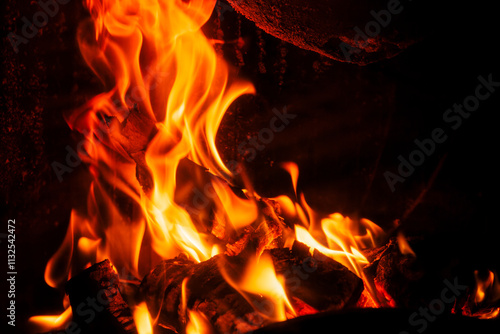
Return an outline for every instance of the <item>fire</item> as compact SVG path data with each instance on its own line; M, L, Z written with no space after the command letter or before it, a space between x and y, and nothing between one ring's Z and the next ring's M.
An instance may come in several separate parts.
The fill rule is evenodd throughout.
M215 143L218 128L228 107L241 95L254 93L256 89L249 83L235 79L231 69L216 53L210 40L200 31L214 10L216 0L85 0L92 21L82 23L78 36L79 47L86 62L101 80L106 91L89 100L86 105L66 116L68 125L87 139L79 150L79 156L86 164L92 177L85 207L73 210L65 240L46 266L45 281L52 287L62 287L66 281L93 263L109 258L118 272L141 278L158 259L170 259L183 252L193 261L201 262L221 253L213 235L194 221L187 209L175 201L179 172L191 173L180 164L187 159L208 170L212 176L214 218L220 225L238 231L258 220L257 194L250 190L246 198L237 196L228 185L233 175L221 159ZM290 175L295 198L282 195L276 198L286 216L293 217L295 234L285 241L286 246L297 240L343 264L362 279L368 292L363 296L367 306L384 306L383 294L365 274L363 268L368 262L361 250L375 247L384 236L382 229L368 219L352 219L339 213L322 214L312 209L298 190L299 167L293 163L286 163L282 166ZM224 278L269 322L281 321L298 316L284 287L284 278L277 275L271 258L265 253L249 258L243 275L236 279L220 268ZM210 333L214 331L206 315L200 311L188 309L185 279L182 285L182 313L187 334ZM477 276L476 304L497 302L500 298L500 283L491 271L484 281ZM62 328L71 320L72 310L67 299L62 315L36 316L29 320L42 331ZM155 324L144 301L131 307L138 334L152 333ZM398 243L403 254L415 254L401 233ZM474 315L483 318L498 317L500 308L496 307ZM303 309L303 314L317 312L314 308L295 300Z
M258 211L254 201L242 199L234 195L234 194L224 182L214 182L213 185L220 201L219 211L215 214L219 216L224 216L224 218L218 218L228 220L233 228L237 230L249 225L258 219Z
M214 333L213 328L206 316L202 313L198 311L194 310L189 310L187 306L188 296L187 286L188 278L185 278L182 283L181 288L181 298L180 311L181 317L185 317L187 321L185 329L185 334L209 334Z
M134 322L135 322L138 334L152 334L153 332L152 324L152 320L145 302L143 302L137 305L136 304L133 314Z
M181 159L188 159L207 168L215 175L226 178L231 174L221 159L215 145L216 133L223 116L230 104L241 95L255 92L252 85L229 78L230 68L216 54L211 41L206 38L200 29L210 16L215 6L215 1L102 0L87 0L86 5L93 21L83 22L78 35L80 50L89 67L96 73L108 90L92 98L85 106L66 116L69 127L84 134L86 140L79 153L80 157L88 166L93 179L89 189L86 209L73 211L67 234L60 248L47 264L45 280L51 287L61 287L67 280L90 264L108 258L118 270L141 278L155 258L170 258L184 252L197 262L208 259L219 251L206 233L201 233L186 210L175 202L176 177ZM214 187L221 200L216 202L218 213L225 213L236 229L249 224L258 216L255 201L237 198L226 185L215 183ZM137 179L137 161L142 161L153 182L151 191L144 189ZM143 306L135 306L137 315L145 319ZM145 137L127 138L132 133Z
M215 146L215 135L226 109L240 95L254 92L253 85L229 79L229 67L216 54L210 41L204 36L200 29L212 13L216 1L139 1L89 0L85 3L92 17L92 23L85 22L78 36L81 52L88 64L110 89L90 100L87 105L66 117L70 127L84 134L88 138L80 153L94 178L89 191L86 213L73 212L66 240L47 266L46 281L53 287L59 286L69 278L71 270L82 270L77 257L84 253L91 263L109 258L115 266L140 277L139 258L150 252L161 258L170 258L184 251L197 262L211 258L213 246L206 234L200 233L186 210L175 202L176 178L180 161L187 158L210 169L213 174L226 177L231 174L222 161ZM213 185L221 199L218 203L218 212L227 212L230 222L237 228L250 224L257 216L256 203L235 197L227 187L221 183ZM153 181L153 189L148 193L136 179L136 162L131 156L142 148L145 152L143 160ZM150 133L143 134L146 138L138 138L138 143L125 137L124 126L144 126ZM139 124L132 124L131 117L140 117ZM143 239L147 234L151 240L147 245L143 245ZM90 23L94 32L88 34ZM155 132L153 140L146 139ZM140 116L133 115L139 109Z
M205 315L203 313L195 311L188 311L188 315L189 321L186 327L185 334L209 334L213 333L213 329Z
M181 253L187 254L191 260L202 262L220 252L210 232L197 225L188 211L175 200L179 172L191 173L182 169L181 161L187 159L209 170L214 177L211 182L214 192L214 219L237 231L255 222L259 214L254 193L246 198L236 196L224 180L231 181L232 174L222 161L215 144L217 130L228 107L241 95L255 93L250 83L233 79L230 67L214 52L213 43L200 31L215 7L215 0L168 1L148 0L86 0L92 21L82 23L78 38L81 53L89 66L102 81L107 91L92 98L86 105L66 116L69 126L84 135L86 140L78 155L88 166L93 179L89 187L86 207L73 210L65 240L46 266L45 280L51 287L62 287L67 280L91 264L107 259L121 272L141 278L158 259L169 259ZM277 197L286 214L296 216L300 224L295 227L295 238L333 258L363 278L370 291L374 290L364 276L362 266L368 262L361 252L364 247L373 247L383 232L377 225L366 219L353 220L338 213L322 216L314 211L297 191L299 170L295 164L288 163L283 166L290 174L295 193L295 200L285 196ZM244 276L237 282L226 275L228 282L244 296L250 304L270 321L282 321L296 315L283 286L283 278L276 275L271 259L264 255L249 260ZM139 333L150 333L154 325L145 303L132 306ZM209 329L206 317L199 312L185 309L188 318L187 333L206 333ZM72 311L69 307L59 318L43 318L55 326L67 320ZM259 308L255 300L266 305L265 309ZM151 178L151 186L142 180Z
M299 171L297 164L288 162L281 165L290 175L295 195L300 201L295 202L290 198L284 195L275 198L284 209L285 213L300 221L302 225L295 224L295 239L322 253L345 266L363 280L372 300L375 305L385 304L385 298L377 289L373 281L364 275L363 266L369 263L362 253L363 249L376 247L385 237L385 233L378 225L367 219L353 220L338 213L329 214L323 217L309 206L305 199L303 194L299 194L297 190Z
M231 277L226 272L222 266L220 268L223 275L227 282L234 288L242 294L242 295L254 308L260 314L271 321L282 321L287 320L287 313L292 314L288 317L296 317L296 313L288 298L283 286L284 282L284 278L276 275L272 260L265 252L262 256L249 259L248 263L241 279L237 282Z
M479 276L479 272L475 270L476 287L476 291L474 301L476 305L484 304L485 307L481 308L478 312L473 313L472 316L477 317L481 319L490 319L498 317L500 313L500 307L488 307L489 305L493 305L498 304L500 300L500 283L497 277L493 271L488 271L488 275L485 279Z
M414 257L416 257L416 255L415 253L409 244L406 238L402 232L400 231L398 234L397 238L398 246L400 250L401 253L406 255L410 255Z
M64 312L59 315L33 316L29 318L29 322L33 325L40 331L47 331L61 329L71 320L72 316L72 310L69 306Z
M500 299L500 283L495 280L495 275L492 271L488 271L488 277L485 279L480 279L478 271L475 271L476 286L476 290L475 303L479 303L484 301L488 290L491 290L492 294L491 298L495 301Z
M94 227L91 221L87 219L73 210L71 214L70 223L64 240L60 248L51 258L46 267L45 276L45 280L48 285L52 287L56 287L66 282L66 280L72 277L72 270L79 270L71 267L71 263L78 263L80 266L87 267L88 263L95 263L97 251L100 243L100 239L96 237Z
M383 233L380 228L372 222L366 219L362 219L358 222L353 221L349 217L345 217L338 213L334 213L321 220L321 229L310 229L310 232L300 225L295 225L296 239L297 240L320 252L345 266L362 279L373 303L377 305L385 304L386 298L377 289L374 282L366 276L363 270L363 266L369 263L365 256L360 252L364 248L370 248L375 247L375 236L379 237ZM312 233L326 240L327 247L325 246L312 236ZM360 227L365 229L365 234L355 234Z

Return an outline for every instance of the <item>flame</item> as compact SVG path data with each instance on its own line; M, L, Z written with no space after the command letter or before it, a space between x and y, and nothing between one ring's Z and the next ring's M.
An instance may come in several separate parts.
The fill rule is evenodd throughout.
M215 192L216 192L220 201L220 209L217 215L224 214L233 227L237 230L249 225L258 219L258 212L257 207L254 201L240 198L234 195L227 185L227 184L220 182L214 182L213 184Z
M37 332L44 332L61 329L72 319L72 310L69 306L64 312L59 315L47 315L33 316L29 318L29 322L35 327Z
M281 209L286 216L293 216L297 215L297 212L295 204L288 196L284 195L280 195L274 198L280 205Z
M287 314L291 314L291 318L297 315L293 307L288 298L284 288L284 278L276 275L273 262L269 255L265 253L258 257L254 257L250 258L241 279L237 282L226 272L223 266L220 266L221 272L226 281L242 295L254 308L258 312L270 321L283 321L287 319Z
M416 255L415 253L409 244L406 238L402 232L400 231L397 236L397 240L398 246L400 250L401 254L408 255L412 255L410 256L416 257Z
M188 334L210 334L214 332L210 323L204 314L200 312L188 310L188 315L189 321L186 326L185 333Z
M296 196L297 198L297 189L299 173L299 170L298 165L292 162L286 162L281 164L281 166L284 170L288 172L290 176L292 181L292 185Z
M225 62L217 56L212 45L199 28L210 18L216 1L191 1L87 0L86 5L93 21L83 23L78 37L81 52L87 63L110 90L93 98L84 106L66 117L71 128L84 134L86 139L79 154L81 159L86 162L94 179L90 187L85 214L73 212L65 241L46 267L46 281L51 287L61 286L71 275L72 267L76 272L85 266L75 259L83 254L88 258L85 264L109 258L116 267L125 269L137 277L141 277L139 262L140 256L170 258L183 251L198 263L213 256L213 245L206 234L200 233L186 210L175 202L176 178L180 160L187 158L210 169L213 174L226 177L231 174L222 161L215 145L215 135L226 109L240 95L255 92L251 84L229 79L229 69ZM226 212L232 224L238 227L250 224L258 216L255 202L237 198L226 185L214 183L220 199L217 211ZM153 180L153 187L150 193L143 189L136 176L137 165L131 154L143 149L144 161ZM135 126L134 131L146 130L145 138L127 138L126 126ZM150 240L147 245L142 242L146 234ZM138 125L128 118L140 118ZM157 134L150 140L146 137L153 133ZM143 145L138 148L129 145Z
M194 310L189 310L187 307L188 296L187 285L189 278L185 278L182 283L181 288L181 295L180 312L181 318L187 316L187 323L185 329L185 334L208 334L215 333L212 326L204 313Z
M296 218L301 224L295 224L295 239L320 252L345 266L363 280L365 285L374 304L379 305L383 304L391 306L386 298L379 292L373 280L367 277L362 269L369 262L362 253L363 249L376 247L385 237L385 233L378 225L367 219L353 220L338 213L333 213L323 217L309 206L305 199L304 195L297 190L299 171L297 164L288 162L281 165L290 175L295 195L300 201L295 202L287 196L282 195L274 198L281 206L285 208L284 213Z
M87 64L101 80L106 91L90 99L87 104L65 116L70 128L83 134L86 139L78 150L79 157L87 165L92 178L85 207L73 210L65 240L46 266L45 280L51 287L62 287L67 280L91 264L108 258L119 271L141 278L159 258L168 259L185 252L193 261L201 262L221 252L216 245L213 237L197 225L186 209L174 200L178 184L177 175L182 168L181 161L188 159L205 168L218 177L211 181L214 191L215 219L236 230L251 224L260 217L254 195L244 198L238 197L222 179L230 180L232 175L221 159L215 144L217 130L228 107L242 94L254 94L255 90L251 83L235 80L231 68L214 52L213 41L208 40L201 30L213 11L216 0L165 1L151 0L86 0L85 4L92 19L82 23L77 36L80 50ZM313 210L297 190L299 170L296 164L286 162L282 167L290 173L296 200L281 195L278 199L287 214L294 215L299 223L295 229L297 239L342 263L365 280L365 284L371 289L361 268L367 261L361 252L361 248L373 246L383 232L377 225L366 219L355 221L336 213L324 217ZM283 287L283 278L276 275L271 259L264 255L260 258L250 259L243 278L237 284L229 275L224 276L252 305L270 321L281 321L296 315ZM186 333L208 332L209 328L203 314L182 306L189 319ZM138 331L143 334L152 331L151 318L144 303L132 306ZM256 305L255 295L270 305L269 310L263 310ZM139 181L138 174L151 179L150 187ZM71 314L70 307L64 314Z
M231 173L222 161L215 145L216 133L225 112L232 102L241 95L255 93L251 83L230 79L230 68L216 55L212 43L200 30L209 18L215 6L215 0L168 1L146 0L86 0L85 4L92 19L82 23L78 35L80 50L88 65L102 81L107 90L91 99L83 107L65 116L70 128L83 134L85 139L78 151L79 157L88 167L93 179L89 188L86 206L82 209L73 210L65 240L46 266L45 280L51 287L61 287L71 277L91 264L108 258L119 271L141 278L157 258L171 258L182 252L199 262L207 259L219 252L208 235L200 232L185 209L175 202L176 178L180 161L187 158L221 177L229 177ZM214 183L220 199L217 203L217 212L227 212L230 221L236 228L248 225L258 216L255 202L237 198L226 185ZM142 161L152 180L152 190L144 189L137 179L137 161ZM146 318L144 309L140 305L135 308L142 325Z
M491 305L498 305L498 301L500 301L500 283L494 272L488 271L487 277L483 279L479 274L477 270L474 273L476 281L476 290L474 298L475 305L482 305L479 311L473 313L471 316L480 318L481 319L490 319L498 317L500 313L500 307L491 307Z
M137 330L138 334L152 334L153 332L152 324L152 320L145 302L141 302L141 303L135 306L133 313L133 317Z
M67 279L73 276L71 263L77 263L86 268L88 264L97 262L96 255L100 243L100 239L96 237L94 227L91 221L73 210L71 214L69 226L64 241L58 250L49 261L46 267L45 274L45 280L48 285L55 288L65 283ZM77 252L74 251L76 245Z
M498 308L487 309L489 310L484 310L477 314L475 315L480 319L493 319L498 317L500 313L500 307L496 307Z
M476 281L476 291L475 302L478 303L483 302L487 294L487 290L492 290L493 294L493 299L494 297L496 302L496 300L500 299L500 285L497 280L495 283L495 275L492 271L488 271L488 275L486 279L481 279L477 270L474 272Z

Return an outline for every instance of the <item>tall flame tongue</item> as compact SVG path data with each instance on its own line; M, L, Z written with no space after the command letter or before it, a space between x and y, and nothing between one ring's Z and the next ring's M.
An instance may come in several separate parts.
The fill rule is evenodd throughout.
M196 261L202 261L213 255L213 248L204 235L199 233L185 210L174 202L176 175L181 160L187 158L220 176L230 176L230 172L223 163L216 149L215 140L218 127L228 106L241 95L254 92L253 85L229 79L229 68L216 54L211 43L200 30L213 11L216 0L123 0L87 0L86 4L92 20L81 23L78 39L81 52L86 62L109 90L92 98L85 106L67 116L67 122L71 128L84 134L86 141L79 149L79 156L88 166L93 177L85 209L73 211L67 235L59 250L48 263L45 276L48 284L54 287L63 285L69 277L91 264L108 258L119 271L139 277L153 266L151 261L138 261L153 256L169 259L183 251ZM136 176L138 161L142 161L154 181L151 191L143 190ZM138 318L147 319L142 306L137 308ZM252 201L244 201L242 210L255 205ZM228 187L222 184L217 189L227 195ZM51 317L47 323L59 324L58 318ZM138 265L145 262L143 270Z
M93 29L89 29L89 23L83 24L79 36L80 47L85 60L106 85L113 84L110 90L93 98L85 107L70 115L67 120L71 127L85 134L88 140L84 150L89 154L84 157L94 177L89 196L86 219L94 227L83 237L101 241L97 248L95 261L108 257L117 268L125 268L138 276L138 263L143 235L146 227L152 239L151 244L154 252L163 258L169 258L183 251L199 262L211 256L212 245L197 231L186 211L174 202L177 170L182 159L187 158L222 176L231 175L216 150L215 135L226 109L239 95L255 92L251 84L238 82L229 83L229 70L224 61L218 58L212 46L200 29L212 13L216 1L157 1L153 0L99 1L88 0L86 4L92 17ZM146 196L136 177L136 161L142 156L153 179L153 190ZM151 133L142 133L144 139L126 132L128 126L134 126ZM116 197L124 197L127 205L117 205ZM142 119L138 124L130 124L133 117ZM152 134L156 134L152 140L147 137Z
M90 264L109 259L121 274L130 274L139 277L152 267L154 258L171 258L182 252L197 262L205 260L217 253L213 240L198 230L187 211L173 200L177 186L176 176L182 168L181 160L188 159L208 169L219 177L232 176L216 150L215 139L218 127L229 105L242 94L255 93L251 84L230 79L229 67L216 54L211 43L200 30L212 13L216 0L189 0L87 0L86 5L93 20L82 23L78 37L81 52L86 62L101 80L108 91L94 97L83 107L67 116L69 126L85 135L87 140L79 150L80 158L87 164L93 177L85 209L73 210L66 239L47 265L45 279L50 286L57 287ZM361 266L367 261L359 250L363 247L373 246L374 240L382 231L367 219L357 223L339 214L333 214L321 219L306 203L303 195L297 196L298 167L290 164L285 167L291 174L297 200L282 196L278 200L286 212L295 214L304 227L297 225L295 238L337 260L364 278ZM228 277L228 281L251 303L251 296L258 295L273 303L272 312L260 312L272 322L296 316L270 260L265 257L249 259L247 275L237 282ZM215 219L224 219L237 230L254 222L259 215L255 201L238 198L223 181L216 179L212 183L215 194ZM144 304L131 305L140 332L151 332L151 318ZM187 332L193 333L208 330L204 316L193 310L187 310L189 321ZM31 320L46 327L61 325L71 312L66 310L60 317L35 318ZM139 167L152 179L151 188L143 187L146 182L138 182ZM368 289L374 290L365 279Z

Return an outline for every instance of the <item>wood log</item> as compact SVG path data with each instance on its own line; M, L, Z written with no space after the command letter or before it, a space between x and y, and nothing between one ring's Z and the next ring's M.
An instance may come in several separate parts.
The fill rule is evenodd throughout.
M370 263L365 268L365 272L372 277L379 291L383 293L388 300L389 304L400 307L416 307L423 303L422 294L414 292L422 290L422 286L427 287L428 282L423 279L425 273L418 258L408 255L402 254L399 248L397 238L392 238L384 245L377 248L365 250L364 254Z
M387 10L387 1L377 1L359 0L348 2L337 0L303 1L299 0L273 1L255 0L227 0L235 9L266 32L285 41L307 50L311 50L335 60L363 65L395 56L418 40L419 32L417 28L423 25L418 19L414 10L398 11L398 15L391 15L388 11L389 17L383 18L387 21L382 28L373 16L372 11Z
M73 320L80 333L109 333L136 334L137 330L134 323L131 311L122 296L120 289L119 278L113 269L109 260L105 260L90 267L68 281L66 287L66 292L69 296L73 314Z
M153 182L151 174L145 160L145 153L150 140L157 134L156 120L149 114L141 110L141 109L136 103L133 107L129 109L124 120L121 123L117 118L113 117L107 123L112 129L115 124L116 129L110 132L111 137L122 146L122 147L136 163L136 176L145 193L148 194L153 190Z
M221 267L231 277L235 277L244 271L247 256L243 254L232 256L220 254L204 262L196 264L181 256L174 259L164 261L143 279L140 290L153 317L158 316L159 325L181 331L186 323L186 311L182 306L182 283L187 277L186 290L186 308L203 313L218 332L227 333L247 332L261 327L271 322L252 307L224 278L221 273ZM355 304L363 289L362 281L342 265L318 252L310 257L308 247L296 242L291 250L286 248L268 250L264 252L272 258L277 275L282 275L285 280L285 290L290 299L300 300L300 308L306 310L304 314L313 310L337 310ZM267 303L260 296L254 296L254 306Z
M242 253L255 254L260 255L264 250L269 249L279 248L283 247L283 240L282 235L284 230L289 228L285 225L285 221L281 216L281 209L276 201L265 198L260 198L257 203L260 215L257 221L251 225L243 229L244 230L226 243L226 254L232 256Z

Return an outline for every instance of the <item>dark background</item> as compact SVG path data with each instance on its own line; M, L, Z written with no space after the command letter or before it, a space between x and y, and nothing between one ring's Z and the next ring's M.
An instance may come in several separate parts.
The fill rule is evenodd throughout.
M498 270L498 230L497 162L499 91L482 103L478 110L455 131L447 128L442 119L444 111L474 92L479 74L486 77L492 72L494 81L500 81L498 41L499 23L492 5L473 2L459 5L454 3L420 4L428 8L421 20L427 23L421 40L396 57L363 67L335 61L278 40L255 27L253 23L231 10L225 10L219 25L216 13L205 29L207 35L228 41L221 51L241 75L254 83L258 92L255 97L243 97L230 108L219 131L218 145L225 160L242 160L235 147L240 143L269 125L273 108L282 109L298 116L245 166L256 189L263 197L293 192L288 177L278 166L281 161L295 161L300 167L299 189L312 207L322 212L339 212L354 217L367 217L389 231L397 218L406 234L423 236L427 241L425 251L437 272L452 262L460 265L464 271L488 268ZM44 266L63 240L71 209L85 200L89 177L85 166L81 165L59 182L51 166L54 161L64 163L67 144L74 148L81 138L70 131L62 116L64 111L72 110L103 90L102 86L83 62L75 39L77 24L87 15L80 2L72 1L61 7L44 28L16 53L5 36L11 31L20 32L23 24L21 17L31 18L40 8L35 3L11 1L3 6L2 73L0 171L2 194L2 233L6 233L7 219L16 219L17 307L17 325L22 326L30 315L60 313L63 292L50 289L43 281ZM415 149L414 140L428 138L435 127L445 128L449 138L402 184L396 184L396 192L391 192L383 176L384 171L396 172L400 154L406 157ZM6 239L1 238L2 254L6 254Z

